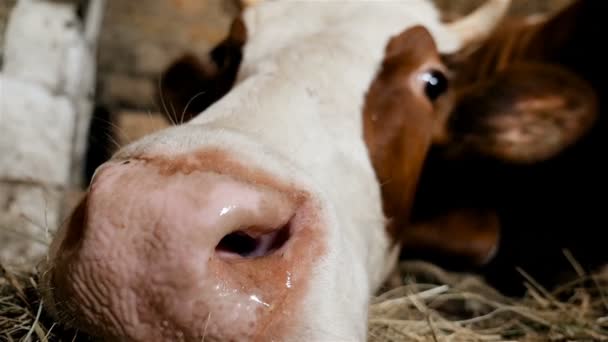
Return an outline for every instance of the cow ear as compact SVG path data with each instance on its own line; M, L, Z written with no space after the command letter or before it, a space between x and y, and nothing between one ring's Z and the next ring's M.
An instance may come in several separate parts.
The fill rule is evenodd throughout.
M177 123L185 123L225 95L234 85L242 58L242 48L246 40L246 30L242 20L238 18L233 22L228 37L210 52L210 62L204 62L196 56L188 54L173 62L161 75L159 91L157 95L157 102L172 122Z
M159 84L159 91L157 94L157 102L166 116L174 123L179 124L189 121L193 117L205 109L218 99L213 86L218 76L217 67L209 63L204 63L195 56L187 54L183 56L171 64L162 74Z
M597 99L594 90L584 81L576 75L561 67L546 64L521 63L510 66L489 79L462 90L456 97L455 104L446 122L440 143L451 156L460 155L475 154L517 163L536 162L550 158L577 141L591 128L597 116Z

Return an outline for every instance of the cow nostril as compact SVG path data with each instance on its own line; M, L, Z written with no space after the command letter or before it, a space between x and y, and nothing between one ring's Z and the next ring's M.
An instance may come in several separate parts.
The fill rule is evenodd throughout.
M220 256L229 257L253 258L266 256L281 248L288 240L291 235L289 223L278 229L271 232L260 233L253 229L242 230L233 232L223 237L216 247L216 250Z
M226 252L236 254L245 257L249 255L255 251L257 246L260 243L254 238L241 231L236 231L238 232L231 233L222 238L222 239L217 246L216 250L220 252Z

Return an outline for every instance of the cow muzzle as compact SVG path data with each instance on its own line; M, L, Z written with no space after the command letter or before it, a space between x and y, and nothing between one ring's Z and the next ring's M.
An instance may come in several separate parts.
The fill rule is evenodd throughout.
M52 246L52 262L46 277L52 309L64 321L95 335L115 340L143 341L260 340L283 339L298 319L296 308L305 297L312 264L322 251L318 216L310 198L306 193L260 180L245 179L213 170L178 170L164 168L145 160L130 159L106 163L97 173L87 196L76 210Z

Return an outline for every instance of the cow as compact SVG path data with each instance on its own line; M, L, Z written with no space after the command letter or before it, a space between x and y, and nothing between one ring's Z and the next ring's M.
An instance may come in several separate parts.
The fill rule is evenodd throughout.
M417 182L426 154L432 143L446 138L445 125L453 103L446 70L439 55L456 53L464 47L485 40L507 10L508 0L491 0L460 21L442 23L437 9L427 0L410 0L399 2L314 2L266 1L247 7L233 25L226 43L214 51L215 70L198 70L222 80L221 91L211 92L212 104L183 124L164 129L122 148L95 171L87 194L54 238L47 261L41 267L45 304L60 321L107 340L150 341L250 340L255 341L359 341L365 340L368 301L394 267L408 223ZM566 86L572 74L558 74Z

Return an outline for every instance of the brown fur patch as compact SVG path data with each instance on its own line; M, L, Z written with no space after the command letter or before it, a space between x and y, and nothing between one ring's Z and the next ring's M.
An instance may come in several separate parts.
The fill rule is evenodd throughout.
M460 92L457 103L447 125L449 138L444 142L448 154L453 156L465 153L483 155L514 162L538 162L554 156L577 141L588 132L597 119L597 99L594 89L576 75L563 68L554 65L535 63L517 63L484 82L478 82Z
M380 71L372 83L366 96L363 116L364 136L376 174L381 185L384 211L390 221L387 230L395 240L400 240L401 235L407 224L419 174L432 139L438 117L435 113L435 106L424 96L424 87L418 78L418 74L431 66L440 65L438 52L432 37L424 27L416 26L392 38L387 46L384 60Z

